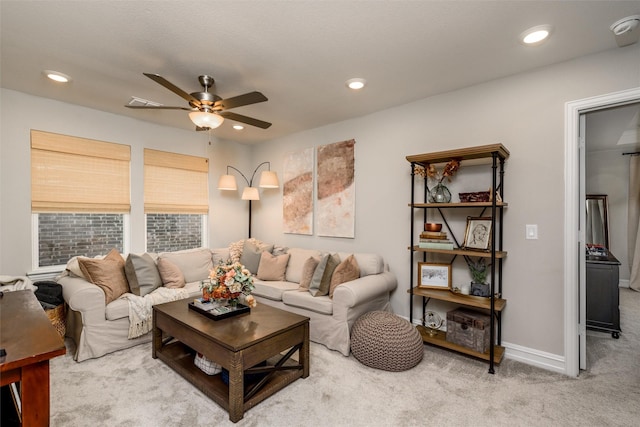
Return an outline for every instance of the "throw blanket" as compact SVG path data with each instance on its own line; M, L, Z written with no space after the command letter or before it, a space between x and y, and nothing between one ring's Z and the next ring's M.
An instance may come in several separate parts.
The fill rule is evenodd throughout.
M0 275L0 291L7 291L30 290L34 291L38 288L33 285L31 280L25 276L12 276Z
M186 298L190 295L184 288L173 289L161 287L156 289L152 292L141 297L130 293L123 294L120 298L128 300L129 308L129 317L130 323L128 339L137 338L149 332L152 327L152 305L164 303Z

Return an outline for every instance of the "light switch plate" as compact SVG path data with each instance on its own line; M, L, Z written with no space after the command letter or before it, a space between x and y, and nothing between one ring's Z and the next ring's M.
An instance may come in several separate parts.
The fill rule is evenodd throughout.
M537 224L527 224L526 227L526 239L538 239L538 228Z

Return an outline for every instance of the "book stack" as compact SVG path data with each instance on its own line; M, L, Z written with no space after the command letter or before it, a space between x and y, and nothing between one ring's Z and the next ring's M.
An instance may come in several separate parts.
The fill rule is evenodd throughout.
M446 232L442 231L424 231L420 234L420 238L418 244L418 248L435 249L443 249L450 250L454 249L454 245L452 241L448 240Z

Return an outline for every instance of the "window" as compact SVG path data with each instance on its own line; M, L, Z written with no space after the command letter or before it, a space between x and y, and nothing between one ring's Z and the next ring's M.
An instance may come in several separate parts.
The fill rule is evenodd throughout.
M173 251L198 247L206 245L207 216L209 208L208 193L208 159L204 158L154 150L144 149L144 205L146 217L146 250L150 252Z
M128 235L126 231L130 207L130 146L32 130L31 135L31 200L34 219L34 268L47 267L65 264L74 255L94 256L105 253L114 246L123 253L126 249Z

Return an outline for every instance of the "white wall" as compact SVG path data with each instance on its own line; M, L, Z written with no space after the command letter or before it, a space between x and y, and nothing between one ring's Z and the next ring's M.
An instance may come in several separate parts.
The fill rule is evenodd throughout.
M30 187L30 130L32 129L130 145L131 149L131 252L144 252L145 237L143 195L143 149L148 148L210 158L210 221L209 244L213 246L225 246L228 241L243 237L246 212L238 213L241 208L228 197L223 197L217 189L217 180L227 163L245 165L248 154L248 147L233 142L219 141L212 137L210 146L208 133L182 130L163 126L37 97L14 91L2 89L0 182L0 274L11 275L23 275L32 270Z
M291 246L315 247L329 250L375 252L383 255L398 278L399 286L391 298L395 312L408 318L410 269L408 252L410 215L410 177L406 155L501 142L512 152L506 166L505 200L510 204L505 213L505 249L510 253L504 263L504 296L508 301L503 318L503 342L544 355L563 356L563 264L564 106L566 102L640 86L640 46L624 49L618 49L430 98L363 117L300 133L257 146L253 152L254 162L269 160L282 177L282 159L287 152L353 138L356 142L356 239L342 239L282 234L282 197L263 197L254 222L255 237ZM471 171L463 164L461 170L450 186L452 193L487 189L491 181L475 183L476 167L471 178L464 175ZM525 224L539 224L539 240L525 240ZM453 274L454 285L469 280L467 269L456 269ZM450 307L435 304L443 314ZM414 316L418 316L419 303L415 302Z
M621 281L627 284L630 277L630 269L628 257L628 220L627 216L629 180L629 157L621 155L626 150L620 149L592 152L586 154L586 194L606 194L608 198L608 212L610 251L621 263L619 271Z
M222 195L216 188L217 179L228 163L249 174L261 161L272 161L272 168L282 177L282 159L287 152L353 138L356 142L356 239L344 239L282 234L282 190L262 194L262 200L253 204L253 235L263 240L286 245L344 251L373 252L383 255L398 278L399 287L392 297L393 308L400 315L408 317L409 260L410 174L406 155L501 142L512 152L506 166L505 201L510 204L505 213L505 249L510 253L504 264L504 296L508 301L504 314L503 342L537 354L563 357L563 254L564 106L566 102L640 86L640 45L614 50L426 99L359 118L303 132L249 148L229 142L215 142L209 148L206 135L163 127L9 91L2 90L2 145L0 255L0 270L5 274L22 274L30 268L29 129L33 128L132 145L137 153L132 161L141 162L142 146L211 157L211 247L220 246L246 235L246 203L232 195ZM453 193L486 189L488 182L474 183L478 170L463 166L450 186ZM525 240L525 224L539 224L539 240ZM469 280L467 270L457 269L453 275L454 284ZM142 201L133 200L132 216L140 217ZM141 235L137 230L131 251L141 250ZM132 195L140 196L140 184L134 182ZM31 111L47 112L40 118L32 118ZM443 313L449 307L434 305ZM136 218L133 229L142 225Z

